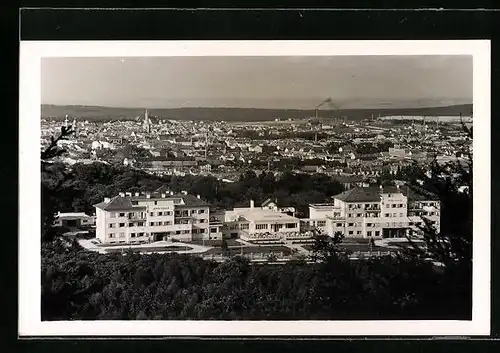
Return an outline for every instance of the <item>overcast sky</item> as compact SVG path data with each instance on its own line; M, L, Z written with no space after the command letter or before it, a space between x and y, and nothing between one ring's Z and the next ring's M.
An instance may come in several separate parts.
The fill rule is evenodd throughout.
M329 98L340 108L415 107L472 103L472 56L333 56L327 57L176 57L132 58L43 58L42 63L42 103L65 105L93 105L119 107L158 108L191 107L236 107L313 109L322 101Z

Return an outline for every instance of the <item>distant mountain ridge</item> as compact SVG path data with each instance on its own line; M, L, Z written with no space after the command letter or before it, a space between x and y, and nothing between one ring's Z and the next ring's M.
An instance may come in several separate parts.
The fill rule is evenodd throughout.
M315 110L285 109L237 108L189 108L148 109L149 114L167 119L201 121L199 120L250 121L269 121L277 118L286 119L293 119L311 117L315 115ZM55 105L41 104L41 118L58 120L62 119L67 115L72 118L83 119L91 121L130 120L144 116L145 108L124 108L72 105ZM371 117L398 115L429 116L448 116L471 115L472 109L472 104L463 104L440 107L410 108L341 109L337 110L319 110L318 116L324 118L347 117L351 119L359 119Z

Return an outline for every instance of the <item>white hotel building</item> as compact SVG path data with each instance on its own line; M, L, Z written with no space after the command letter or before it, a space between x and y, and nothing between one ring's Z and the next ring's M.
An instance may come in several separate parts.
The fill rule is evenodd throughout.
M337 232L341 232L346 237L366 238L370 237L387 238L403 238L409 235L416 235L421 231L419 227L423 226L425 217L438 232L440 225L440 202L436 197L423 190L416 191L406 186L397 187L393 186L383 187L367 187L350 189L334 197L334 202L329 204L316 204L310 205L310 218L302 220L304 225L318 228L331 236Z
M279 208L276 203L270 200L266 200L261 207L255 207L254 201L250 201L250 207L246 208L235 208L230 211L225 211L225 218L224 220L226 237L237 237L243 240L255 243L273 243L282 242L288 240L300 239L306 236L300 232L300 219L295 217L295 209L292 207Z
M152 193L140 194L122 193L114 198L105 198L104 202L94 205L96 209L96 237L103 243L141 243L157 241L165 238L184 241L201 240L222 240L222 223L210 219L209 205L198 197L186 193L174 194L161 188Z

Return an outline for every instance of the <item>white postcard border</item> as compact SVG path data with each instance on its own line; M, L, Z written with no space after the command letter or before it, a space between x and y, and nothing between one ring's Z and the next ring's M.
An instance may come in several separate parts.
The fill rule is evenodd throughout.
M93 41L21 41L20 46L19 176L19 336L26 336L384 336L446 336L451 335L470 336L490 334L490 181L490 42L486 40L456 40L450 41ZM473 183L474 194L473 227L473 306L472 321L75 321L41 322L40 227L40 155L41 57L118 57L175 56L298 56L359 55L473 55L473 71L474 133L476 137L473 141L474 160Z

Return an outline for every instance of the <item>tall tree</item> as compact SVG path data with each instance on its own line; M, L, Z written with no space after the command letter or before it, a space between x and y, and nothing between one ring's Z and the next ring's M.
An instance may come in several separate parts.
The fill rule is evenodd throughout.
M42 240L53 240L54 234L52 227L55 219L56 207L56 196L62 185L67 179L68 174L63 170L52 167L51 163L55 158L63 155L67 151L58 145L58 142L62 140L67 140L74 132L71 126L67 127L62 125L60 135L54 138L52 135L50 143L41 153L41 168L42 182L41 189L42 193L41 197L42 201L41 210L41 215L42 223L41 232ZM51 182L44 182L44 179L49 179Z

